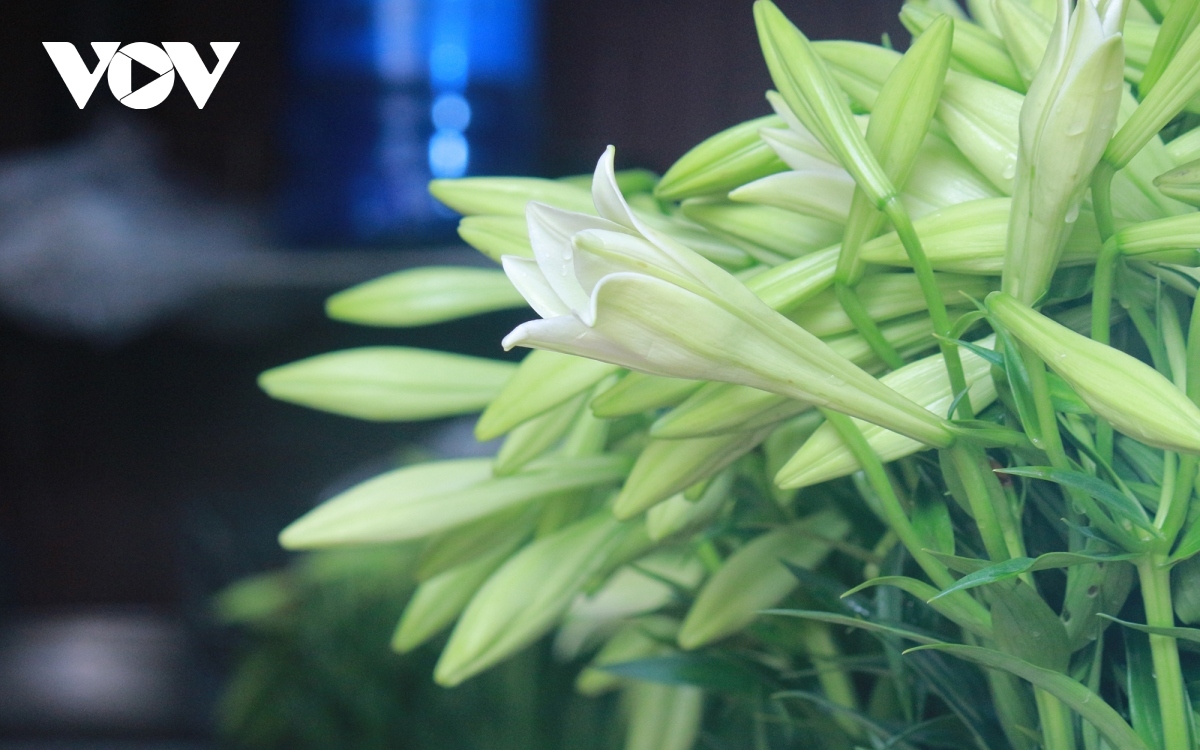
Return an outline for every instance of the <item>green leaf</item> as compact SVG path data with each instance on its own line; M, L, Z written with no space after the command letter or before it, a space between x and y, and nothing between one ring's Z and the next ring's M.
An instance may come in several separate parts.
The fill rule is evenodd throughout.
M603 665L598 668L626 678L650 682L677 685L691 685L722 693L745 694L755 694L769 679L765 674L744 663L727 657L705 654L675 654L670 656L653 657L620 663Z
M843 596L849 596L871 587L884 585L899 588L924 602L951 621L983 638L992 638L991 622L977 617L975 613L961 606L954 597L943 599L938 597L938 588L919 580L903 576L885 576L869 580L847 591Z
M1126 653L1126 691L1131 724L1148 745L1157 748L1164 748L1164 738L1154 665L1148 636L1137 631L1141 628L1134 628L1123 633Z
M1098 617L1104 618L1120 625L1143 633L1168 637L1192 643L1200 644L1200 629L1181 627L1156 627L1130 622L1105 614L1099 614Z
M887 623L865 620L840 614L812 610L772 609L763 611L762 614L792 617L863 629L876 634L887 636L896 636L927 645L934 644L945 644L938 639L909 628L909 626L899 623Z
M1200 552L1200 516L1192 522L1183 535L1169 560L1169 564L1175 564L1191 558Z
M1023 557L1015 558L986 566L967 574L953 585L937 594L933 599L938 599L956 591L968 589L983 585L1012 579L1027 572L1066 567L1088 563L1130 560L1140 556L1133 553L1114 555L1098 555L1064 552L1053 552L1044 554L1036 558Z
M1062 673L1066 673L1070 658L1067 631L1062 621L1030 586L1020 583L1016 586L995 592L991 608L994 636L997 646L1006 653L1011 654L1039 667Z
M1195 624L1200 621L1200 557L1192 557L1183 561L1172 569L1171 574L1172 597L1175 613L1184 622L1188 624Z
M439 418L479 411L495 398L514 374L516 367L510 363L475 357L414 348L380 346L344 350L312 357L266 371L259 376L259 386L273 398L343 415L374 421L409 421Z
M408 327L428 325L493 311L527 306L526 302L501 270L445 266L427 266L402 271L363 283L334 295L326 301L326 314L333 319L362 325Z
M1026 467L1022 468L996 469L997 473L1040 479L1080 490L1103 504L1116 518L1125 520L1157 537L1161 537L1161 533L1155 528L1141 505L1106 482L1081 472L1045 467Z
M1143 741L1112 707L1092 691L1064 674L1039 667L1017 657L994 650L978 647L944 643L914 647L905 653L929 649L940 651L990 668L1002 670L1022 678L1053 695L1098 729L1103 736L1116 747L1125 750L1150 750Z

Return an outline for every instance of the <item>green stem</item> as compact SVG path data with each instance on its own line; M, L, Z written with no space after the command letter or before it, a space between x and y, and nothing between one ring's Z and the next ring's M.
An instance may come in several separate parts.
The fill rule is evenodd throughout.
M1039 688L1033 688L1043 736L1043 750L1075 750L1074 727L1069 709L1057 698Z
M1116 232L1111 200L1111 187L1116 170L1111 164L1102 160L1094 170L1091 185L1093 208L1102 243L1107 241Z
M1190 708L1186 699L1176 639L1152 633L1149 637L1162 724L1165 750L1190 750ZM1174 614L1171 600L1170 575L1165 554L1150 554L1137 563L1147 624L1152 627L1174 627Z
M957 475L965 491L976 524L990 559L999 563L1014 555L1006 540L1006 527L1013 527L1002 488L997 480L991 475L995 487L990 487L981 469L981 462L987 462L986 456L979 449L969 445L968 441L958 441L944 452L949 464Z
M1073 470L1071 463L1067 457L1062 442L1056 415L1052 402L1044 363L1025 344L1019 344L1020 354L1023 358L1029 378L1041 435L1035 445L1046 453L1053 467L1062 470ZM1064 486L1065 491L1075 505L1086 507L1088 498L1082 495L1081 491L1069 486Z
M1117 263L1120 257L1120 251L1115 242L1107 241L1103 247L1097 259L1092 298L1092 321L1091 336L1095 341L1105 344L1110 344L1111 328L1111 309L1113 284ZM1105 420L1099 417L1096 422L1096 451L1106 463L1111 464L1113 456L1113 427Z
M953 335L948 313L933 271L909 216L897 197L893 196L884 206L883 211L891 222L907 254L924 296L935 331L940 336L939 345L946 365L952 392L956 395L966 392L967 386L963 369L957 346L947 340ZM968 393L960 399L957 411L959 419L974 419L974 413Z
M885 520L914 559L937 586L948 589L956 581L944 565L926 551L924 543L913 527L878 456L867 442L859 429L848 416L828 409L821 409L822 413L837 432L863 469L867 479L879 499Z
M882 333L876 323L870 316L855 289L851 286L840 281L835 281L834 286L835 294L841 306L859 333L879 358L891 369L898 369L904 365L904 360Z

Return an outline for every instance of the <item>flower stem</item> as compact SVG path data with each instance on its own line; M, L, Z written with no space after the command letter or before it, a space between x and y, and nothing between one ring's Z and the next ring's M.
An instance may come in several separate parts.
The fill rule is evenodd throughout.
M1189 707L1184 693L1183 680L1176 640L1166 636L1151 634L1149 638L1164 738L1164 750L1187 750L1191 749L1189 733ZM1140 581L1147 624L1152 627L1174 627L1174 620L1170 587L1170 569L1165 565L1166 554L1149 554L1136 563Z
M974 411L971 405L960 356L956 345L947 340L952 332L946 307L931 266L909 216L897 197L893 196L883 208L904 247L922 290L935 331L942 339L939 344L946 366L952 391L956 396L961 393L965 394L959 401L957 412L960 419L974 419Z
M886 339L875 322L868 313L854 287L840 281L835 281L834 289L837 299L858 332L887 367L894 370L904 366L904 361L894 347Z
M1059 699L1039 688L1034 688L1034 693L1043 736L1043 750L1075 750L1074 728L1069 710Z

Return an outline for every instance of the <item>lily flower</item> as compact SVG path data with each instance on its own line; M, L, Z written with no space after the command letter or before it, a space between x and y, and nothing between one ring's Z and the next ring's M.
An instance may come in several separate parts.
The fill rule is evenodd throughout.
M587 357L655 375L737 383L807 401L876 423L933 446L947 446L954 440L946 422L882 384L814 336L775 311L732 275L639 220L617 189L613 169L614 149L608 148L597 166L592 190L598 217L564 211L532 202L527 211L535 260L505 256L503 265L510 279L542 319L522 324L504 339L504 347L525 346Z

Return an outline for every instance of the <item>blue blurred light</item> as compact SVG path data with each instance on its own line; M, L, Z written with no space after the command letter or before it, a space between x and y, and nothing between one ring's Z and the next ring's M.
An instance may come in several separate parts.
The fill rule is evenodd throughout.
M442 130L435 133L430 140L428 154L430 170L433 176L437 178L455 178L463 176L466 172L469 160L469 145L462 133L454 130Z
M444 130L465 131L470 123L471 113L470 105L464 97L456 93L446 93L438 96L433 103L431 110L432 123L437 130Z
M469 64L469 57L466 49L462 44L453 42L446 42L435 45L430 54L430 74L433 84L439 88L461 88L465 86L467 79Z

